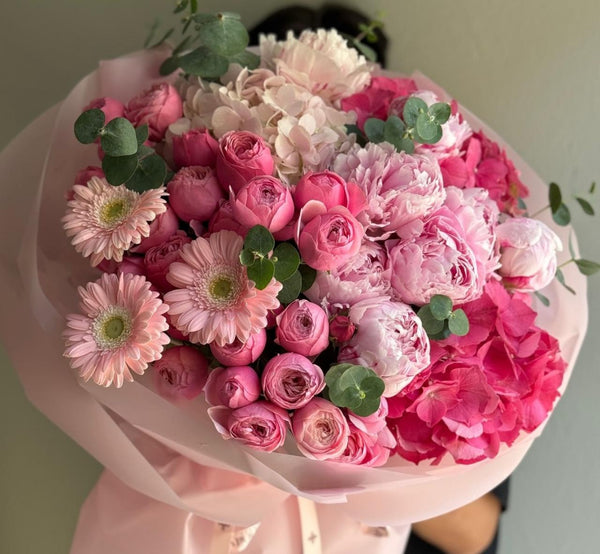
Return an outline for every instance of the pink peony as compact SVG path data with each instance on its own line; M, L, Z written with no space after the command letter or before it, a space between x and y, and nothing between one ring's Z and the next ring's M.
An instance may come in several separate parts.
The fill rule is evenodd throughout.
M244 342L237 340L229 344L221 346L215 343L210 343L210 350L214 357L222 364L226 366L237 366L248 365L256 361L262 353L265 347L267 338L265 329L261 329L258 333L253 334Z
M162 140L169 126L180 118L183 114L183 106L182 101L176 89L167 83L159 83L144 91L130 100L126 108L125 116L134 126L138 127L147 124L149 131L149 141L158 142Z
M283 312L277 316L276 342L289 352L293 352L307 356L316 356L326 349L329 343L329 328L327 315L323 309L317 305L306 300L295 300L287 306Z
M266 401L257 401L252 404L233 410L222 407L209 408L208 413L219 432L227 439L231 438L239 440L244 445L266 452L272 452L283 445L290 422L289 416L286 411Z
M404 302L421 306L428 303L433 295L440 294L450 297L454 303L466 302L477 298L481 293L485 283L478 271L477 259L469 246L460 222L450 210L444 207L425 220L423 231L418 237L400 242L390 250L388 260L391 271L391 284L397 297Z
M371 368L385 383L384 397L393 396L409 384L414 377L427 368L430 362L430 343L419 319L411 308L403 303L390 301L385 297L359 301L352 306L349 313L351 319L357 326L358 330L351 340L340 349L338 360L353 363Z
M167 203L166 211L162 213L150 224L149 235L145 238L137 245L130 248L130 252L143 254L151 248L160 246L179 229L179 222L175 213Z
M201 393L208 377L208 361L197 349L191 346L175 346L166 350L161 358L152 364L157 391L164 397L175 399L184 399L191 400Z
M166 276L172 263L181 259L180 256L181 250L184 245L190 243L191 239L186 235L184 231L177 231L167 240L162 243L147 250L143 260L147 277L159 291L163 293L175 288L167 281Z
M325 271L335 269L359 252L364 232L362 226L346 208L338 207L330 210L326 213L315 217L306 224L300 234L298 245L303 261L315 269Z
M274 404L288 410L298 409L306 405L313 397L324 389L325 385L324 375L320 367L312 363L309 359L302 355L294 353L285 353L271 358L266 364L262 374L261 381L265 396Z
M125 381L133 381L132 373L143 374L148 365L160 358L164 345L169 344L169 338L164 332L169 327L163 315L169 308L159 298L158 293L150 290L150 284L144 277L127 274L116 275L104 273L98 280L79 288L81 314L71 314L67 316L67 327L63 334L66 346L64 356L70 359L70 364L85 382L92 378L95 383L107 387L113 384L120 388Z
M101 97L92 101L85 107L83 111L94 109L99 109L105 114L105 124L116 118L124 116L125 110L125 106L118 100L108 97Z
M216 163L216 170L219 182L225 191L231 188L236 192L254 177L273 174L274 166L273 158L270 150L261 137L255 134L245 131L233 131L224 135L220 140Z
M179 218L187 222L194 220L202 222L210 219L217 209L220 200L224 197L223 192L217 180L215 171L209 167L199 166L190 166L179 170L166 187L169 194L169 203Z
M179 168L193 166L202 166L215 167L218 148L218 143L206 129L192 129L180 135L173 135L172 140L173 160L175 167Z
M540 290L549 284L555 276L557 265L556 252L562 250L562 243L556 234L541 221L528 218L510 218L496 228L501 255L499 272L507 286L513 289L526 292Z
M308 404L294 412L292 420L292 430L300 451L309 458L319 460L327 460L336 458L342 455L346 449L350 432L348 422L342 411L330 402L320 397L314 397Z
M257 225L261 225L268 228L272 233L282 230L292 219L294 215L294 203L289 189L273 176L259 176L252 179L239 189L238 193L233 193L230 199L234 218L247 229Z
M217 368L211 371L208 377L205 388L205 394L207 402L214 406L224 406L234 409L249 405L259 399L261 391L260 380L256 372L250 366L234 366L225 368Z

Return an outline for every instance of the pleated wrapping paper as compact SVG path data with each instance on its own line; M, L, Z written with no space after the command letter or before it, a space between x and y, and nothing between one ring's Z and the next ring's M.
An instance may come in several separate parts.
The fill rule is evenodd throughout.
M140 52L100 64L99 69L82 80L61 104L49 110L15 138L0 156L2 212L0 262L2 306L0 328L2 340L31 402L108 469L84 505L71 552L75 554L179 552L189 554L204 552L346 552L402 552L411 522L430 518L472 501L494 487L513 471L543 428L519 437L512 447L503 446L496 458L466 466L455 464L448 455L438 466L412 464L395 456L382 468L355 467L301 457L290 440L282 453L261 453L222 439L206 413L204 401L175 405L158 396L148 375L117 391L79 382L62 356L64 315L77 309L76 288L98 275L72 247L61 226L66 194L78 169L96 161L94 149L82 147L73 136L73 122L90 99L108 95L124 101L158 80L157 68L166 55L164 50ZM587 327L586 280L572 264L565 268L565 278L578 294L573 296L555 281L542 292L551 300L549 309L536 302L537 324L559 339L563 355L569 364L561 390L566 387ZM495 132L461 106L461 111L473 128L479 128L505 148L532 192L527 205L533 213L545 205L547 186ZM445 100L449 95L419 73L413 76L418 85L434 91ZM567 245L571 228L557 228L541 216Z

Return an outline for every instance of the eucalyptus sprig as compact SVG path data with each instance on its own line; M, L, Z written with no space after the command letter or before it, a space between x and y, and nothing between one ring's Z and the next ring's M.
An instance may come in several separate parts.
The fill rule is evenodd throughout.
M418 310L417 315L420 319L425 330L430 338L434 340L442 340L453 334L460 336L465 336L469 331L469 321L467 316L462 309L453 309L453 304L451 299L444 295L435 294L431 299L429 303L423 306Z
M341 363L330 367L325 376L327 387L327 394L331 402L339 407L346 408L353 412L358 416L365 417L374 413L379 409L381 398L385 388L383 380L371 369L363 366L346 363Z
M368 60L372 62L377 62L377 54L374 49L364 42L365 40L371 44L376 43L379 39L376 30L384 27L384 23L381 19L383 18L383 14L378 14L378 19L373 20L366 24L361 22L358 26L360 33L354 37L347 34L342 34L347 41L349 45L357 50Z

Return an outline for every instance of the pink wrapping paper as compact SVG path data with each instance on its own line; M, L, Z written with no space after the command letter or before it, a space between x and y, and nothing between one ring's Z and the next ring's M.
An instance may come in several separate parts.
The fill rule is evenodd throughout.
M98 276L70 245L59 223L65 209L64 195L80 167L97 162L94 148L80 146L73 136L72 125L84 106L95 97L109 95L124 101L152 83L165 51L141 52L105 63L78 84L61 105L49 110L18 136L0 156L0 178L10 177L13 186L0 189L4 217L1 221L0 277L4 310L0 316L0 335L31 401L110 471L105 473L83 507L71 554L121 553L214 552L220 529L215 522L231 525L227 533L261 523L243 552L302 552L302 528L308 523L300 514L296 495L316 502L318 546L324 552L402 552L409 523L433 517L470 502L495 486L513 471L542 429L519 437L511 448L503 447L496 458L468 466L455 465L447 456L439 466L415 465L395 456L382 468L351 467L329 462L319 462L299 456L292 441L285 444L285 453L264 454L222 439L209 419L202 400L175 406L156 394L148 374L118 391L79 382L62 357L64 314L77 309L76 287ZM586 281L571 264L565 268L566 279L579 293L574 297L555 282L542 292L552 301L549 309L537 304L538 324L557 337L569 366L562 388L566 386L585 333L587 322ZM544 206L546 186L509 146L505 148L533 193L528 203L531 213ZM471 125L504 144L496 134L473 115L461 108ZM415 76L418 84L448 96L420 74ZM570 229L555 229L566 246Z

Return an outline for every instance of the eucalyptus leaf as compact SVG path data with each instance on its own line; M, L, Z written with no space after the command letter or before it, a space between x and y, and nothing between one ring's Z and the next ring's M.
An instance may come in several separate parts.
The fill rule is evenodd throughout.
M575 259L575 263L582 274L588 276L592 275L600 271L600 264L590 260L582 259Z
M338 381L340 388L345 389L349 387L355 388L360 386L361 381L366 378L369 374L369 369L363 366L358 365L354 365L347 369L340 377Z
M560 187L556 183L552 182L549 186L549 191L548 195L550 207L553 214L558 211L562 203L562 195Z
M283 304L289 304L298 298L300 294L302 285L302 277L299 271L294 272L287 280L282 282L282 288L277 296L278 300Z
M150 49L159 47L160 46L173 34L175 30L174 28L170 28L169 31L168 29L160 39L150 46L146 46L146 48Z
M164 183L167 172L167 167L163 159L158 154L154 153L153 154L139 158L136 170L131 177L125 184L126 187L140 193L148 190L160 187Z
M215 18L198 21L197 32L200 41L214 52L222 56L227 57L233 56L243 51L247 47L249 40L248 32L239 18L239 16L232 17L231 14L223 13L219 13Z
M192 37L188 35L188 36L184 37L182 41L174 48L172 52L172 56L177 56L180 52L184 51L190 42L192 38Z
M260 64L260 56L246 50L245 50L229 58L229 63L236 63L251 70L256 69Z
M275 245L275 241L272 234L270 232L266 227L260 225L256 225L249 230L244 241L244 247L252 252L265 256L269 254L273 249Z
M76 120L74 126L74 132L77 139L80 143L87 144L93 143L95 141L104 125L105 121L105 115L103 111L99 109L92 109L83 112Z
M385 124L384 121L376 118L369 118L365 121L364 128L364 132L370 142L376 143L380 143L385 140L384 131Z
M432 313L429 305L424 305L418 310L417 315L421 321L424 329L429 336L435 335L443 331L444 327L444 321L441 321L435 318Z
M409 97L406 102L403 109L403 117L404 121L408 127L415 127L417 120L418 116L422 113L427 111L428 107L426 103L421 99L416 97Z
M432 117L434 122L440 125L447 122L451 114L451 108L449 104L443 102L439 102L434 104L428 108L428 112Z
M203 45L184 55L179 58L179 66L187 73L209 79L215 79L226 73L229 67L229 62L227 58L215 52L205 45Z
M450 316L448 320L448 327L451 333L458 336L464 336L468 334L469 330L469 322L468 318L465 313L462 309L456 309Z
M240 252L240 262L245 266L251 266L255 261L255 254L251 251L245 248Z
M585 214L592 216L595 214L594 210L591 204L586 200L580 197L576 197L577 202L578 202Z
M429 303L430 312L434 318L440 321L444 321L446 319L451 315L453 306L452 301L449 297L444 295L437 294L433 295Z
M441 127L431 119L429 115L425 113L421 113L417 118L415 129L417 133L417 137L422 143L431 144L437 142L441 136ZM435 138L439 136L439 138Z
M555 223L561 226L565 226L569 224L571 220L570 212L567 206L563 203L561 203L557 210L552 213L552 217Z
M108 182L112 185L117 186L121 185L126 182L132 177L138 166L138 158L137 153L129 156L124 156L114 157L105 155L102 161L102 169Z
M363 399L363 400L359 406L354 409L348 408L359 417L367 417L373 414L379 409L380 405L380 398L368 398Z
M339 403L340 404L335 403L340 407L345 407L350 409L353 411L359 408L365 398L364 393L358 389L353 387L347 388L342 388L340 394L335 396Z
M247 272L248 278L254 281L255 285L258 290L263 290L270 283L274 273L274 264L269 260L265 258L258 258L253 265L247 268Z
M384 140L395 146L397 150L400 150L400 146L404 137L405 127L404 123L399 117L395 116L390 116L387 120L384 125Z
M415 148L413 140L407 137L404 137L400 142L398 146L398 150L406 152L407 154L411 154L413 153Z
M143 144L144 142L148 140L149 132L148 126L149 125L145 124L137 128L135 128L136 137L136 141L138 146L138 151L139 153L139 149Z
M301 263L299 267L299 271L302 277L302 285L301 292L304 292L310 288L313 284L316 278L317 273L315 269L303 263Z
M122 117L118 117L108 122L101 134L101 146L105 154L111 156L127 156L138 153L138 143L135 129L131 123L126 119Z
M589 189L589 194L593 194L595 191L596 186L596 182L592 182Z
M331 387L341 376L345 371L354 365L350 363L342 363L331 366L325 375L325 380L327 385Z
M281 282L285 281L293 275L297 270L300 264L300 256L296 248L289 243L284 242L276 246L273 252L272 260L275 265L275 278ZM300 285L302 278L299 272L300 280Z
M448 321L447 319L444 323L444 327L441 332L434 334L428 334L430 340L440 341L446 339L452 334L449 328Z
M575 295L577 293L574 289L567 285L562 270L558 268L556 271L555 276L559 283L570 292Z
M163 76L169 75L176 71L180 66L180 59L177 55L173 55L165 60L161 65L159 69L159 74Z
M524 201L521 197L518 197L517 201L517 205L519 209L525 212L527 211L527 207L525 202Z
M373 62L377 62L377 54L375 50L369 46L355 39L351 40L351 45L355 48L369 61Z
M538 291L535 291L534 293L535 295L543 305L547 307L550 306L550 300L545 296Z

